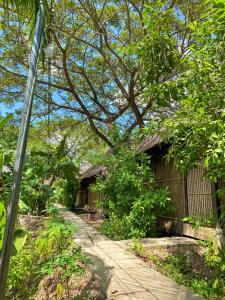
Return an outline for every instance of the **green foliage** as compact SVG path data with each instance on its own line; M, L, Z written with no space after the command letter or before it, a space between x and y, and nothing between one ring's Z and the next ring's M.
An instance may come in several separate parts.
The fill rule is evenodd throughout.
M145 98L157 98L160 106L174 106L171 114L166 113L166 121L161 124L161 119L158 126L162 127L163 137L171 142L168 158L173 160L180 171L186 173L189 169L203 164L205 168L205 176L213 182L216 182L218 178L225 178L224 165L225 127L224 102L224 45L224 28L225 12L224 1L190 1L184 5L181 1L172 6L166 1L154 1L146 6L144 21L147 33L139 45L140 49L139 53L143 68L143 77L147 85L145 92Z
M53 186L54 192L53 190L52 200L62 204L66 207L70 209L73 209L75 204L75 193L78 188L78 183L76 180L76 178L72 178L74 179L70 181L63 179L58 178L54 183Z
M37 265L35 262L35 253L31 249L27 248L22 250L16 255L11 258L10 263L10 269L8 281L8 287L7 289L8 293L13 295L14 297L17 296L17 299L21 299L28 298L29 295L33 295L37 284L34 284L34 278L38 279L39 274L39 270Z
M76 228L71 227L73 226L61 221L57 219L52 221L46 222L46 224L47 230L44 231L36 241L35 243L35 247L39 256L41 262L42 261L43 261L54 253L55 253L55 249L60 252L61 250L66 248L68 247L70 243L67 237L71 237Z
M211 267L216 275L216 276L220 276L224 277L225 273L225 251L224 247L220 252L218 249L212 242L208 241L209 242L203 242L203 245L208 248L207 249L206 253L204 254L205 260L207 265ZM222 279L225 280L225 278Z
M96 183L91 190L102 192L104 195L104 199L98 202L98 207L109 214L109 218L102 227L102 231L113 238L120 239L142 236L154 236L156 232L155 224L157 215L164 215L170 211L171 205L167 189L161 189L157 188L152 170L151 170L148 156L144 154L137 155L135 150L124 146L114 151L116 152L112 154L100 159L99 164L106 166L107 170L107 176L98 176Z
M145 248L142 243L141 243L139 239L135 238L132 239L131 249L135 254L141 256L141 257L144 256L145 252Z
M205 264L212 270L214 277L209 280L206 281L202 279L198 278L193 278L191 282L191 286L193 290L203 295L204 296L208 299L217 299L221 297L221 300L225 293L225 251L224 247L220 252L218 249L212 242L208 241L209 242L205 242L202 244L206 247L206 251L204 254L204 258Z
M3 240L6 221L6 207L9 200L10 187L10 183L12 178L12 174L11 170L12 166L12 157L13 152L10 148L11 144L9 146L7 143L9 137L7 137L7 132L8 124L12 117L12 114L10 114L4 118L0 118L0 135L1 139L0 148L0 251L1 251ZM21 250L26 240L27 236L26 232L22 229L18 229L14 231L13 249L12 254L14 255ZM6 168L7 172L4 171L4 168Z
M42 151L31 151L26 164L21 195L21 200L27 205L28 205L33 213L41 214L46 209L46 205L56 200L70 208L73 206L75 192L79 185L77 178L78 173L78 169L69 154L69 151L67 143L67 137L64 137L56 147L49 145L50 150Z
M184 97L186 92L183 80L176 80L185 70L186 65L182 63L186 56L190 55L190 50L192 43L192 33L190 30L190 23L200 20L200 15L205 9L203 1L189 1L184 3L183 1L176 2L170 1L159 0L146 3L143 18L145 34L142 40L137 46L137 52L142 68L142 80L145 86L144 97L147 103L151 98L156 112L155 116L150 116L153 120L155 119L159 122L166 118L176 110L180 97ZM148 126L151 126L152 121Z
M45 222L43 226L38 232L38 235L33 236L29 235L26 243L23 249L17 253L17 255L13 256L10 262L10 269L8 283L8 288L7 292L8 296L17 299L28 299L34 295L40 281L45 275L50 274L58 267L62 269L62 282L67 279L73 274L80 276L84 275L85 266L90 263L90 259L81 253L80 248L72 241L72 237L76 229L72 224L64 221L60 217L56 217Z
M101 233L105 234L106 235L112 239L117 240L122 240L128 238L130 235L130 230L128 222L126 217L123 217L122 219L115 216L116 215L111 214L108 221L107 219L100 228Z
M13 245L15 253L13 254L15 254L20 251L23 247L27 239L27 232L26 232L22 229L16 229L14 232L14 236Z
M52 217L53 219L57 219L59 216L59 211L57 207L53 206L50 206L46 209L46 213Z
M6 208L8 201L10 189L10 183L12 175L11 169L12 165L13 149L11 149L11 144L8 145L8 141L9 139L8 134L10 134L7 130L9 121L11 120L12 116L11 114L6 117L2 118L0 118L0 202L2 202ZM7 172L4 171L4 168L6 168Z
M179 58L179 70L173 80L172 84L174 93L171 95L164 93L164 101L168 102L172 100L176 109L172 116L165 121L163 125L164 136L172 145L170 148L168 158L174 160L177 167L180 171L186 173L189 169L203 164L205 168L205 175L211 182L216 182L218 178L225 178L224 163L225 130L224 99L224 30L225 10L223 1L200 1L203 8L199 14L200 18L194 19L190 17L185 20L189 27L188 33L191 37L191 44L190 51ZM161 82L162 90L168 90L168 82Z
M51 274L54 270L55 268L60 267L62 270L62 279L68 279L71 275L72 274L83 275L85 271L84 266L91 262L91 260L86 256L81 254L79 248L75 247L74 246L73 251L69 250L65 250L63 251L59 254L54 256L48 261L44 264L41 270L42 274Z
M193 228L197 228L200 226L202 226L215 227L217 223L217 219L218 219L215 213L216 212L209 213L211 214L207 213L207 214L203 211L193 216L189 216L182 219L185 222L191 223Z
M135 254L145 259L153 262L159 271L160 271L165 275L171 278L180 284L190 287L193 291L203 296L208 299L223 299L225 292L225 253L224 249L220 252L210 241L206 242L201 242L205 249L203 256L203 262L206 266L200 266L203 268L208 267L213 275L204 277L200 272L193 267L192 261L189 256L191 249L187 252L184 252L182 249L171 254L163 258L155 254L151 255L145 248L143 244L139 240L135 239L132 242L131 249Z
M26 241L27 237L27 233L22 229L17 229L14 231L13 246L12 255L14 255L22 249ZM6 221L6 216L5 209L3 203L0 202L0 254L1 252L2 245L3 243L4 233Z
M147 33L142 40L139 45L139 53L143 67L146 82L149 84L159 83L161 77L171 73L172 70L176 67L178 59L179 54L177 48L177 42L174 36L171 36L171 24L174 20L172 9L167 8L166 1L156 1L153 3L147 4L145 8L144 18L145 28ZM153 86L157 88L157 85Z

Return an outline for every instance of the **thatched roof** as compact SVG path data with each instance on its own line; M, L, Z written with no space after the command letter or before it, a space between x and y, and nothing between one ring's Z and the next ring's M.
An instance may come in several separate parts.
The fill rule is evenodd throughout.
M105 172L106 171L106 167L102 166L92 166L94 165L90 166L87 170L84 171L80 177L81 180L89 178L93 176L95 176Z
M155 134L154 136L150 137L146 137L142 142L138 148L138 152L145 152L153 148L159 144L162 143L162 138L158 136L160 135ZM100 175L98 174L106 173L106 167L102 166L94 166L92 165L82 173L80 177L81 180L90 178L93 176ZM111 152L111 151L108 151L110 156Z
M145 138L142 142L138 148L139 153L140 152L144 152L150 150L156 146L162 143L163 141L161 137L159 135L155 134L154 136L150 136Z

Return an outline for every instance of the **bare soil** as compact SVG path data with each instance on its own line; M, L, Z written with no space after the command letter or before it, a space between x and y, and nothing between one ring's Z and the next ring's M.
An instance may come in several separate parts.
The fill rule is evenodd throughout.
M19 224L26 230L33 232L35 232L39 230L39 229L43 227L43 223L44 221L50 219L47 217L42 216L26 215L21 215L21 213L18 217Z
M62 271L60 268L56 268L54 272L50 275L43 278L40 283L38 290L34 298L36 300L70 300L74 299L79 296L82 298L89 297L93 300L101 300L106 299L104 294L101 289L98 283L94 277L92 272L87 269L84 275L80 276L74 274L66 281L62 279Z
M175 257L180 254L185 254L187 258L188 264L190 266L192 274L197 276L205 280L213 278L213 273L211 269L205 265L204 258L204 252L207 250L203 247L198 245L186 245L184 246L151 247L145 247L144 255L137 255L140 257L153 269L158 271L162 271L160 269L154 261L158 259L162 261L166 260L170 256Z

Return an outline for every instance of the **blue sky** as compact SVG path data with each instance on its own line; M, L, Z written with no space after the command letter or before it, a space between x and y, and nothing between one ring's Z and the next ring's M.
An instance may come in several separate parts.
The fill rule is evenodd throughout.
M0 106L0 115L4 115L3 116L9 113L12 113L16 111L14 110L18 110L21 109L22 105L21 103L17 103L13 105L6 105L5 103L1 103Z

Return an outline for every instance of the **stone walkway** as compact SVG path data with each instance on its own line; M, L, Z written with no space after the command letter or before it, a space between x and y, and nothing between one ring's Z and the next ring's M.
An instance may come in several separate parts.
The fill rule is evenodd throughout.
M100 234L90 225L85 222L77 215L66 210L62 209L62 213L65 219L74 222L79 228L75 240L77 244L81 246L83 250L93 261L93 270L95 274L107 295L107 299L124 300L133 300L137 299L144 300L187 300L194 299L198 300L205 299L191 292L191 291L169 279L156 271L151 269L141 260L127 251L125 243L118 241L119 242L112 241Z

